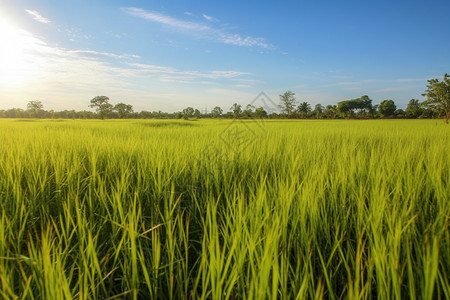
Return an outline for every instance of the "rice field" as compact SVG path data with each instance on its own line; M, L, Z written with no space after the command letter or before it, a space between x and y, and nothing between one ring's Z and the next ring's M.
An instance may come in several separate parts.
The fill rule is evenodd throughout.
M0 298L7 299L437 299L450 299L450 126L435 120L312 120L308 121L172 120L16 120L0 120Z

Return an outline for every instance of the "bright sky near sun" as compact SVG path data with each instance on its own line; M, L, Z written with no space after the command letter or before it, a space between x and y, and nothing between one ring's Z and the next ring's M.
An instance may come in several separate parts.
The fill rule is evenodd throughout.
M441 78L445 72L450 73L450 41L449 30L450 1L391 1L168 1L80 0L74 1L36 0L0 0L0 110L15 107L25 109L29 100L42 100L45 109L61 110L65 109L86 110L93 96L107 95L112 103L125 102L133 105L135 111L146 110L178 111L188 106L207 110L220 105L226 112L235 101L244 106L252 101L262 90L278 104L280 94L288 90L295 92L299 101L325 105L368 94L375 105L385 99L393 99L399 107L404 107L411 98L421 99L429 78Z

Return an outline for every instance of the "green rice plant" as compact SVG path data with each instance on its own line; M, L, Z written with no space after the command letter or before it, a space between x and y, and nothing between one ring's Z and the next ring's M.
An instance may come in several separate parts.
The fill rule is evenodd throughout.
M449 227L450 205L450 132L447 125L431 120L264 120L201 120L197 121L173 120L78 120L21 122L0 119L0 297L7 299L69 299L302 299L449 298L450 242Z

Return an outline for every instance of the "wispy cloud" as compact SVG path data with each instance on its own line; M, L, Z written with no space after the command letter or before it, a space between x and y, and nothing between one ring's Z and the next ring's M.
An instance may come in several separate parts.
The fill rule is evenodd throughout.
M204 14L201 15L208 21L216 21L217 23L218 19L208 15Z
M41 23L46 24L50 23L51 21L47 18L43 17L40 13L34 10L32 10L26 9L25 11L33 17L33 19Z
M139 8L129 7L127 8L122 8L123 11L131 15L143 18L144 19L155 22L170 26L178 29L187 30L204 31L208 31L212 29L205 25L199 23L187 21L179 20L175 18L159 13L145 10Z
M238 34L219 33L218 40L224 43L239 46L243 46L252 47L254 46L263 48L268 49L273 47L265 42L264 38L256 38L248 36L247 37L243 37Z
M169 67L136 63L128 63L129 66L133 67L133 69L129 71L136 76L148 76L157 77L161 80L167 82L179 81L184 83L191 82L195 80L202 80L209 79L207 80L229 79L234 78L245 75L248 75L248 73L238 71L228 70L215 70L206 72L194 71L184 71Z
M259 37L243 36L239 34L228 32L221 28L216 28L206 24L198 22L186 21L182 20L156 12L133 7L122 8L123 11L133 16L139 17L150 21L166 25L173 28L184 31L188 34L192 34L203 38L212 39L222 43L238 46L263 48L269 50L275 49L276 47L266 42L264 38ZM201 15L208 21L216 20L215 18L204 14Z
M1 98L18 102L32 97L44 100L45 103L51 103L53 109L87 108L87 100L98 94L104 94L114 97L125 97L129 100L134 99L145 107L144 99L161 99L160 93L165 91L166 83L170 83L170 90L173 90L173 83L189 85L193 87L217 85L219 83L234 83L236 79L245 78L248 73L234 70L183 70L172 67L140 63L141 58L133 54L121 54L98 51L91 49L68 49L49 44L44 40L25 30L14 30L15 40L20 41L21 52L17 59L21 63L14 64L14 68L8 69L1 65L0 72L0 82ZM192 100L188 93L182 92L183 86L178 85L178 96L172 98ZM17 78L18 83L23 84L19 86L10 83ZM4 80L3 73L8 81Z
M46 109L88 109L89 99L97 95L107 95L113 99L119 99L135 105L136 109L159 109L172 111L194 103L224 102L230 100L224 95L219 95L208 92L209 88L219 86L231 86L236 83L241 83L238 79L251 80L252 75L238 70L216 69L185 69L174 66L166 66L148 63L142 58L132 53L116 53L112 51L99 51L95 49L81 49L69 46L63 47L54 44L42 37L25 30L12 27L8 30L16 43L9 45L18 53L12 52L8 65L0 64L0 109L13 107L21 107L30 99L38 99L43 101Z
M118 54L106 52L101 52L93 50L69 50L68 53L77 54L78 54L85 57L91 56L96 57L101 56L113 58L118 59L136 59L140 58L140 56L131 54Z

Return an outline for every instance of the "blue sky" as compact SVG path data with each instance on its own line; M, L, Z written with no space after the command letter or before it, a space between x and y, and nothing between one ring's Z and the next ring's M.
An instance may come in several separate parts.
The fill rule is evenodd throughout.
M249 103L263 90L277 104L280 94L288 90L295 92L299 102L307 101L312 104L335 104L339 101L369 95L375 104L387 99L393 99L403 109L411 98L421 99L429 78L442 78L443 74L450 71L450 38L448 34L450 9L450 1L197 1L110 1L0 0L0 109L15 107L24 108L29 100L42 100L45 109L88 109L90 99L98 95L108 95L112 103L124 102L132 104L136 111L147 110L179 111L188 106L207 110L220 105L226 112L235 101L244 106Z

